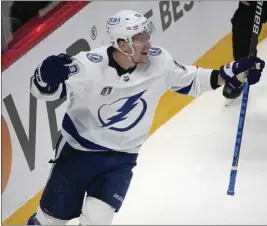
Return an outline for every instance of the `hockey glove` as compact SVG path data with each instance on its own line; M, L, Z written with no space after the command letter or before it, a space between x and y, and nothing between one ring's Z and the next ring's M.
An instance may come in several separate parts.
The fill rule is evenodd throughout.
M70 70L68 66L67 65L72 63L72 60L68 55L64 54L60 54L57 56L53 55L46 58L38 68L35 74L36 79L39 85L43 87L50 86L56 86L68 79L69 73L70 75Z
M227 85L233 89L238 89L243 86L243 82L248 82L249 85L252 85L258 82L259 82L263 68L265 67L265 62L259 58L257 57L251 57L249 58L244 58L237 61L234 61L224 66L221 66L219 71L221 76L225 81L226 85Z

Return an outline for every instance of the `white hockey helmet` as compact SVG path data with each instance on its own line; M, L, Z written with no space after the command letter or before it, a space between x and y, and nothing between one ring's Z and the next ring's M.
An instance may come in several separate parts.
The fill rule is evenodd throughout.
M133 41L132 37L140 33L146 32L149 36L149 38L151 34L154 29L153 24L148 22L147 18L145 17L141 14L135 11L129 10L122 10L117 13L109 18L106 25L107 32L111 40L111 42L112 46L120 50L121 51L118 44L118 39L122 39L126 41L132 49L133 51L132 43L133 45ZM134 55L134 50L133 52L133 53L129 55Z

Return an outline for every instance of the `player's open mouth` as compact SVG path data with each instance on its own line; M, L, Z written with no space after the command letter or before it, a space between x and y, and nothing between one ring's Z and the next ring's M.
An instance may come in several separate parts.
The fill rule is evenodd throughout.
M140 53L143 55L147 55L149 53L146 51Z

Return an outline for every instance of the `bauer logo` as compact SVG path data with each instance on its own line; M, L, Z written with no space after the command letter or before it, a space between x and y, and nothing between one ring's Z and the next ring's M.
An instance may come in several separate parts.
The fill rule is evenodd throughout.
M259 34L261 17L262 11L263 1L257 1L256 9L256 13L254 18L253 31L255 33L258 35Z
M119 195L118 194L114 194L113 197L114 198L121 202L122 203L123 202L123 198Z
M149 49L149 53L148 54L152 56L157 56L161 54L162 52L162 50L161 49L156 47L153 47Z
M111 17L110 19L109 17L108 24L111 25L115 25L119 23L120 22L120 18L118 17Z
M94 53L88 53L87 56L87 58L91 61L95 63L98 63L102 61L103 59L103 57L98 54Z

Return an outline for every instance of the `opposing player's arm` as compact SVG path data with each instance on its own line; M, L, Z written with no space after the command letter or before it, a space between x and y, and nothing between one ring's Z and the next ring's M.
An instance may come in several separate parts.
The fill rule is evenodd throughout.
M61 54L57 56L50 56L43 61L36 69L33 76L31 78L31 92L36 98L51 101L57 100L62 98L66 96L68 92L81 92L85 86L86 82L86 75L84 66L79 60L79 54L73 58L71 58L65 54Z

